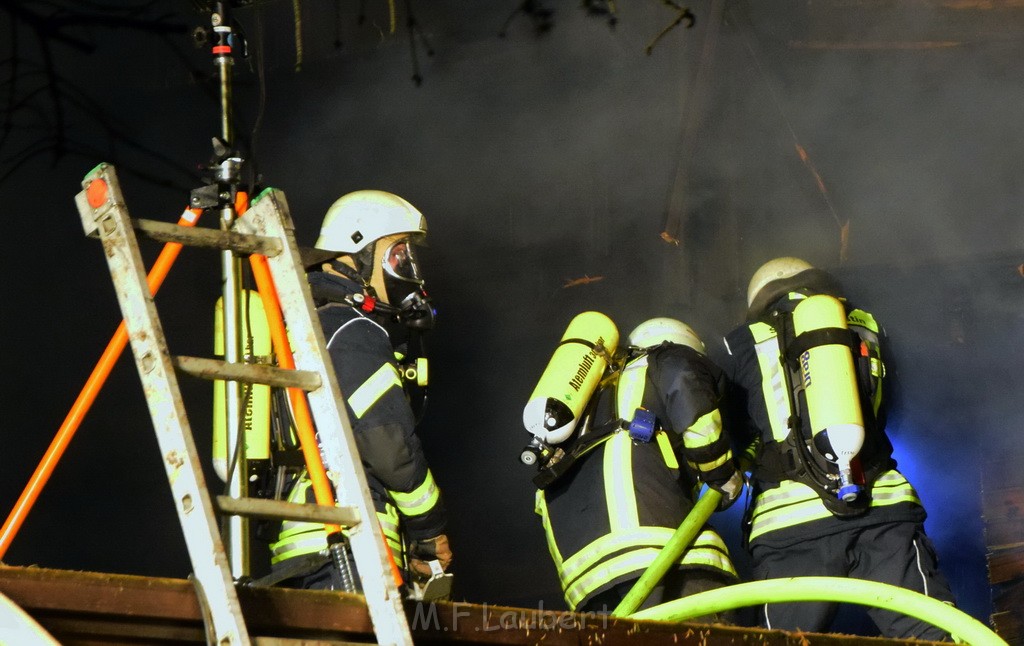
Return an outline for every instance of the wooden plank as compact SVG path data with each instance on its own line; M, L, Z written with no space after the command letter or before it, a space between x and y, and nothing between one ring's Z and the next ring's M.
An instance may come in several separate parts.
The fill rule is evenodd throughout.
M1024 455L1006 455L985 464L982 474L982 503L989 581L992 587L993 610L991 625L997 634L1013 646L1024 646L1024 469L1020 468Z
M1018 580L1024 588L1024 543L1017 547L1012 549L1003 549L990 552L987 556L990 583L994 585Z
M1024 487L1024 469L1020 468L1021 462L1024 458L1024 454L1012 454L986 462L982 475L982 488L985 493L992 492L1007 488L1017 488Z
M1024 520L1024 486L1019 487L1004 487L993 489L983 489L982 508L983 517L986 521L993 520L1015 520L1020 521ZM1020 539L1024 541L1024 536Z
M1019 646L1024 643L1024 617L1021 612L1004 611L993 614L991 619L994 631L1011 646Z
M984 525L985 542L989 552L996 552L1000 550L1013 548L1024 543L1024 518L1016 518L992 519L986 518Z
M0 566L0 590L31 615L56 638L68 646L146 642L205 643L202 617L192 584L187 580ZM409 604L405 606L416 644L508 644L539 643L569 646L588 644L607 646L646 644L657 646L836 646L904 644L908 641L836 635L820 635L724 626L633 621L600 615L466 603ZM249 633L257 639L372 643L374 639L368 613L362 596L333 592L238 587L238 594ZM914 646L932 643L915 641Z
M1024 543L1024 518L985 518L985 545L990 553L1016 547Z

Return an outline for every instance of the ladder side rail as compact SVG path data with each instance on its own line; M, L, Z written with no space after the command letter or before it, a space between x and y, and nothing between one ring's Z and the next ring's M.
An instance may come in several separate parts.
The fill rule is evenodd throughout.
M411 635L400 592L391 575L391 564L379 523L372 521L376 515L356 445L353 431L319 321L294 235L294 228L284 194L269 188L255 200L239 222L255 229L254 233L278 238L282 244L282 253L267 259L287 322L297 369L320 372L325 385L306 394L316 422L325 465L336 479L338 505L356 507L367 520L350 529L348 536L377 637L381 644L412 644Z
M130 342L161 452L161 456L196 578L201 587L200 593L209 609L217 645L251 644L214 514L214 507L207 488L163 331L147 284L141 255L114 168L101 163L82 180L83 189L75 198L86 233L100 237L128 332Z

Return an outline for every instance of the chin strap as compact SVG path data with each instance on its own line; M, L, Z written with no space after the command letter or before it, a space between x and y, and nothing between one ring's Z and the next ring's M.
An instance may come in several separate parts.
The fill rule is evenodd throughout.
M329 264L333 271L352 280L360 285L364 292L349 295L344 298L346 303L366 313L390 316L411 328L424 330L433 328L436 312L428 295L421 288L411 293L397 306L393 305L381 300L375 290L361 274L350 266L338 260L332 260Z
M372 290L367 279L362 276L357 270L345 263L335 259L328 262L331 270L361 285L364 290Z

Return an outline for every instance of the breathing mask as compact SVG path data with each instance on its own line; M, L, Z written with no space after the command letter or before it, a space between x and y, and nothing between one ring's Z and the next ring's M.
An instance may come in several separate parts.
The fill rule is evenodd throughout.
M407 326L418 330L428 330L434 327L436 312L431 300L423 288L423 281L413 244L406 238L391 243L381 254L384 284L388 303L396 309L399 320Z

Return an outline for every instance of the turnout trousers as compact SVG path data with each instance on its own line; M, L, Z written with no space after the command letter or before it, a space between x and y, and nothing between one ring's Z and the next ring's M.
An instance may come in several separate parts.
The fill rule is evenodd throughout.
M953 605L954 599L947 582L938 569L934 550L920 523L910 522L888 522L880 524L854 528L781 547L756 541L751 547L755 580L810 576L826 576L870 580L911 590ZM831 602L801 602L793 603L766 604L759 609L760 621L765 628L795 631L824 632L828 630L839 605ZM935 641L949 641L948 633L927 623L890 610L871 607L867 613L884 636L892 638L914 638Z

